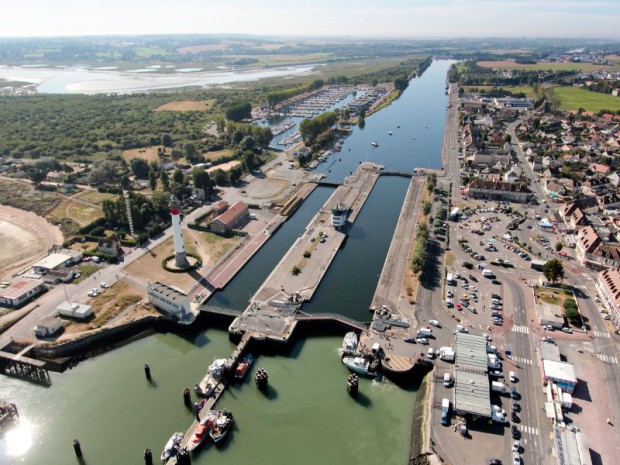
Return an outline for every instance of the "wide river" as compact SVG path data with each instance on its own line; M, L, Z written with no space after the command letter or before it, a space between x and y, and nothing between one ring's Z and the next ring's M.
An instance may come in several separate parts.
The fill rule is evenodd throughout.
M185 431L193 419L182 403L182 388L196 384L214 358L227 357L233 348L225 331L200 327L182 334L156 334L87 361L62 374L52 374L53 385L47 389L6 377L0 377L0 398L17 404L21 415L20 427L0 436L0 464L63 465L77 463L71 443L75 437L81 441L85 464L140 464L144 448L152 448L155 461L168 437L175 431ZM359 398L353 401L344 391L348 373L336 354L342 337L322 335L296 341L282 354L261 355L253 368L264 367L269 373L270 395L264 397L249 380L226 391L217 407L231 409L235 415L235 428L222 447L207 446L192 458L193 464L268 464L273 465L354 463L360 465L383 463L406 464L411 432L411 415L416 396L416 386L402 387L388 381L361 380ZM435 62L421 77L413 79L401 98L387 108L367 118L364 129L356 128L340 152L321 167L331 179L341 179L366 159L384 164L386 168L410 171L416 167L439 167L445 118L445 77L450 61ZM344 247L337 256L312 302L303 308L308 311L341 313L362 320L369 320L368 309L408 185L406 178L381 177L357 220ZM333 190L319 187L222 293L214 295L213 303L241 309ZM146 382L142 367L145 362L151 366L154 383ZM373 139L380 144L375 150L369 144Z

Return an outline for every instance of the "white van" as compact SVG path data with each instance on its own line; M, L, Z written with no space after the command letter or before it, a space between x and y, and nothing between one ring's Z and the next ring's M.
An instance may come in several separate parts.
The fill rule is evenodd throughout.
M452 381L451 374L448 372L444 373L443 382L444 387L448 387L448 388L452 386Z
M431 358L431 360L435 358L435 353L433 348L429 346L427 355L430 360Z
M515 375L514 371L510 371L509 374L509 378L512 383L514 383L518 380L517 379Z

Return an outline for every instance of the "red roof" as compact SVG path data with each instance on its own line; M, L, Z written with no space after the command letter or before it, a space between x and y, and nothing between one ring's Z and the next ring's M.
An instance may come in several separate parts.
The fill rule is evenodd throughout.
M247 205L240 201L233 205L226 211L212 221L219 221L222 223L227 225L231 223L242 213L247 209Z

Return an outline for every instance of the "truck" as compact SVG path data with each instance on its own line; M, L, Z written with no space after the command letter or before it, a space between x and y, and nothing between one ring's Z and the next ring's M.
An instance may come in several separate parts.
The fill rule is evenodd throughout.
M449 220L453 221L457 221L459 216L460 210L459 208L453 208L450 213L449 216Z
M417 337L428 337L432 335L432 329L429 327L423 327L419 329L417 333Z
M487 353L488 364L488 368L495 369L499 369L501 365L500 364L498 357L493 353Z
M449 417L450 409L450 403L449 399L445 398L442 401L441 423L444 427L449 425L450 415Z
M483 269L482 272L483 276L490 279L494 279L495 277L495 275L492 270L487 269Z
M444 346L446 347L441 347L439 350L439 358L444 361L450 361L450 362L455 360L455 353L452 347Z
M507 386L503 383L498 381L492 381L491 384L491 390L495 392L497 392L501 394L508 394L509 390Z

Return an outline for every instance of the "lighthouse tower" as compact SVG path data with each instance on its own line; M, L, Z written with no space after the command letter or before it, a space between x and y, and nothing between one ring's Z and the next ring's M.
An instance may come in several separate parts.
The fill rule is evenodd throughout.
M181 226L181 221L179 208L180 206L178 199L172 194L170 201L170 209L172 221L172 227L174 244L175 260L176 267L185 268L189 266L185 252Z

